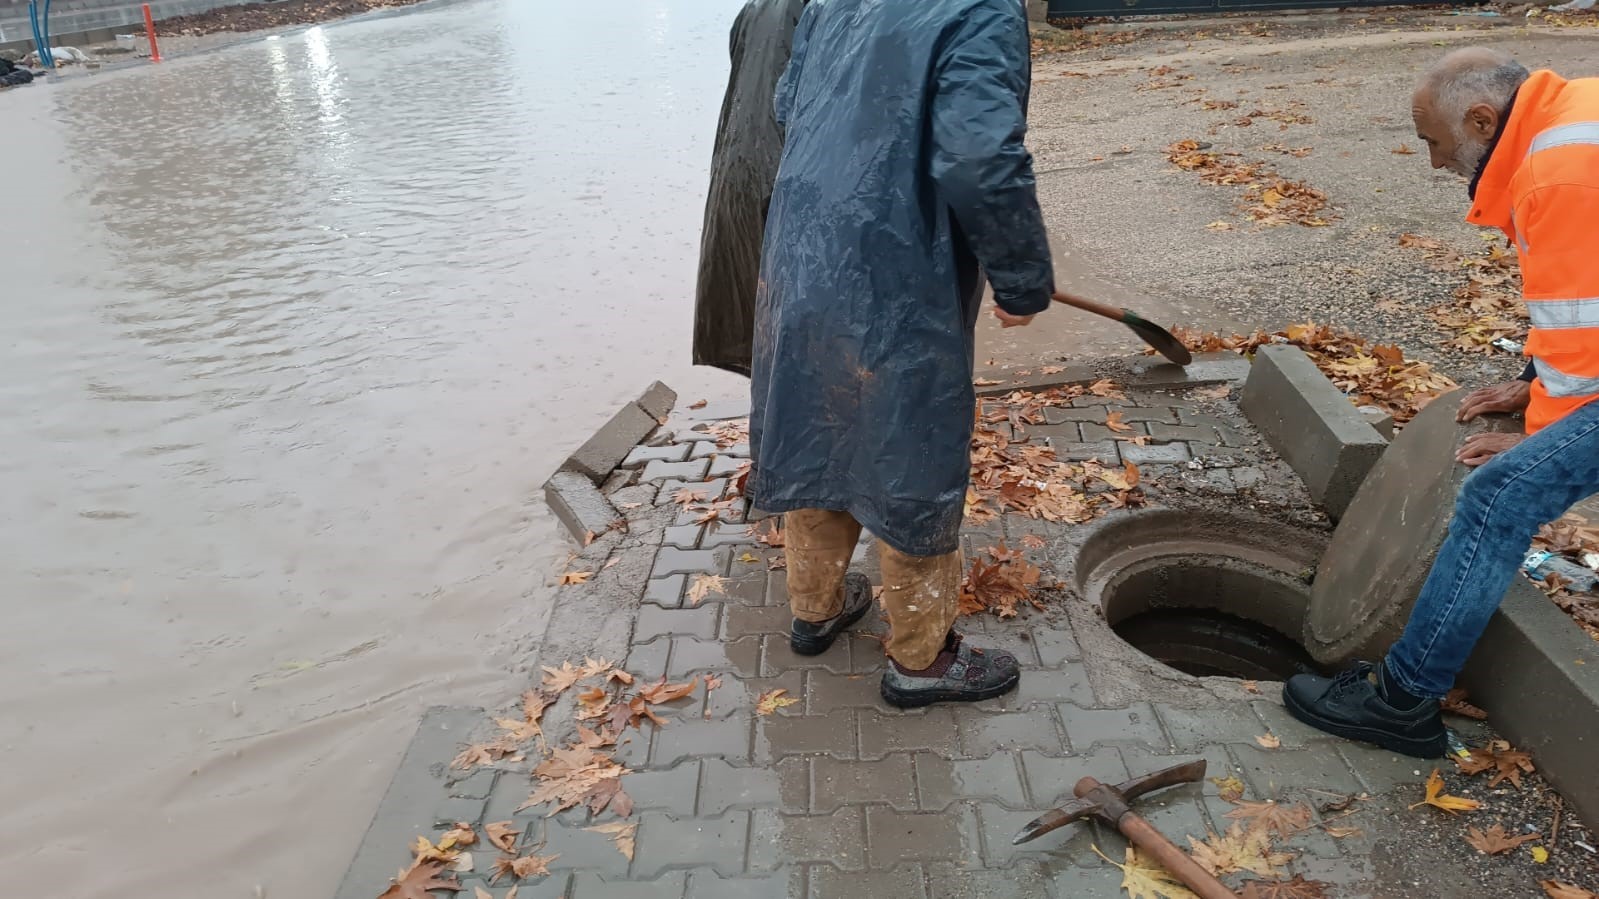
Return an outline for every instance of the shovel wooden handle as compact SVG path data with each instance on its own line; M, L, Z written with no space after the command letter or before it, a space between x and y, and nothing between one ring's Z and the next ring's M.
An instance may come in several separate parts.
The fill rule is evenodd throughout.
M1089 312L1120 322L1124 319L1125 310L1058 291L1053 294L1052 299L1056 302Z
M1238 895L1199 865L1163 835L1135 813L1129 812L1120 817L1117 823L1118 829L1133 843L1180 880L1202 899L1238 899Z

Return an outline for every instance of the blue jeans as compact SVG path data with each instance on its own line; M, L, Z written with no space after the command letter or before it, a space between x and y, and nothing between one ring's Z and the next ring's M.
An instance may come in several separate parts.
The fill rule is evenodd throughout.
M1419 697L1441 698L1449 691L1516 574L1538 530L1599 489L1599 403L1583 406L1480 467L1463 482L1448 532L1400 639L1390 649L1386 663L1399 686Z

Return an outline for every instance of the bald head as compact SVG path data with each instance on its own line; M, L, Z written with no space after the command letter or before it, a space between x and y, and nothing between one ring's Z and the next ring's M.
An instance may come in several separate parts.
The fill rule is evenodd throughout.
M1515 93L1528 76L1528 71L1506 52L1490 48L1474 47L1452 51L1422 74L1413 96L1413 114L1418 136L1429 146L1433 168L1446 168L1469 177L1475 172L1499 127L1501 118Z

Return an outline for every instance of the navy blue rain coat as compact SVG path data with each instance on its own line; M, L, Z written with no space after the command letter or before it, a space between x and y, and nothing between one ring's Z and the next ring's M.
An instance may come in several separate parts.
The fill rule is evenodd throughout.
M811 0L799 22L788 67L774 101L786 139L767 220L756 311L750 436L755 462L750 488L756 506L772 513L807 508L848 511L875 536L905 554L928 556L956 551L969 475L969 445L974 416L973 351L983 274L1002 309L1020 315L1047 309L1053 286L1051 259L1024 137L1030 71L1028 27L1020 0Z

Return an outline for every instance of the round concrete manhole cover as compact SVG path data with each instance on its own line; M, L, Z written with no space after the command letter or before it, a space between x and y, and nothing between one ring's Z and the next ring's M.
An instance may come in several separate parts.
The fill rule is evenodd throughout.
M1456 412L1467 391L1457 390L1434 401L1403 429L1366 478L1334 532L1333 538L1316 571L1303 635L1306 648L1319 663L1340 664L1354 658L1378 658L1399 635L1446 534L1459 486L1472 469L1454 462L1455 450L1470 433L1519 431L1521 422L1506 416L1495 416L1463 425L1455 423Z

